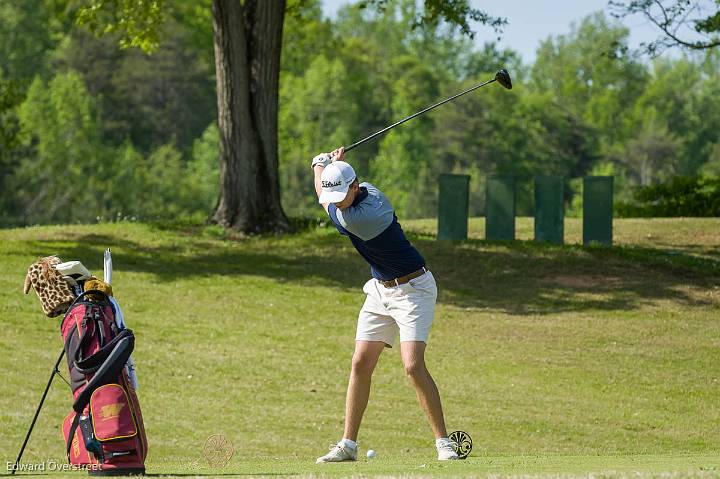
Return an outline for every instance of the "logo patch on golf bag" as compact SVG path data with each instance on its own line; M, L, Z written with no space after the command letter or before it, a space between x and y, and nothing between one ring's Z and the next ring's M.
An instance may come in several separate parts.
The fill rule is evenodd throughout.
M100 417L104 420L115 418L119 416L121 411L127 405L122 403L109 404L111 405L103 406L100 410Z
M63 422L63 431L66 442L68 458L71 464L86 467L91 475L144 474L144 463L147 453L147 442L139 403L125 366L134 347L134 336L132 331L116 324L113 308L105 293L97 290L83 292L68 309L61 326L74 400L73 409Z

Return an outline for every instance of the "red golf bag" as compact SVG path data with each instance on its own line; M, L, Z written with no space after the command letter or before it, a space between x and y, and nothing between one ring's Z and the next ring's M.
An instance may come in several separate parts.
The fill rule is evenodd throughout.
M80 295L70 307L65 315L61 328L70 375L70 381L74 399L73 410L64 420L63 428L68 458L71 464L87 469L91 475L118 475L143 474L145 470L144 463L147 452L147 442L139 402L129 379L125 366L134 347L134 336L132 330L117 326L112 305L107 296L99 291L86 291Z

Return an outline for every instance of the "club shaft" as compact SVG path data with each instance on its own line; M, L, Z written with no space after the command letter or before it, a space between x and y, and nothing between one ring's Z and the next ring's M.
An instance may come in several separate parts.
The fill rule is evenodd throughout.
M14 475L18 468L20 463L20 461L31 434L43 405L55 375L58 371L58 367L66 351L63 349L56 362L43 394L30 426L23 443L10 475Z
M345 148L346 152L372 139L401 124L422 114L459 97L475 90L495 81L497 80L494 78L485 82L468 89L450 97L442 101L428 107L389 126L384 128L361 140Z

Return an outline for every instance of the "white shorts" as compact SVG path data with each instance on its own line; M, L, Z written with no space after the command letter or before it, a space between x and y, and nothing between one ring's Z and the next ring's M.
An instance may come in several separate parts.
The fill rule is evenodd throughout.
M384 341L388 347L392 347L398 329L401 342L408 341L421 341L427 343L430 329L433 322L437 293L436 282L431 272L428 271L422 275L402 285L386 288L376 279L371 279L364 284L363 291L368 295L359 314L358 321L356 340L371 341Z

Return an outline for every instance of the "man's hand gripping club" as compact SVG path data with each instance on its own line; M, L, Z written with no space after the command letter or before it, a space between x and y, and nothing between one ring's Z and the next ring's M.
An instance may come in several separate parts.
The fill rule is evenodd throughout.
M344 146L336 149L329 153L322 153L315 156L312 161L312 167L313 169L318 165L325 167L334 161L344 161Z
M335 161L343 161L345 152L344 147L340 147L329 153L322 153L317 155L313 158L311 167L312 167L314 174L314 182L316 193L319 199L322 190L321 177L323 169L331 163ZM322 203L322 205L327 212L328 209L328 203Z

